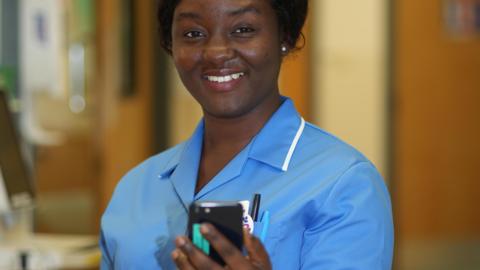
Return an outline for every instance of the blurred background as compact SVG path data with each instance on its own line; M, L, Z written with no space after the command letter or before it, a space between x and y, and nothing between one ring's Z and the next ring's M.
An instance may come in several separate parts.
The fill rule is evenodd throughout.
M280 80L282 93L293 98L298 109L305 118L355 146L374 162L383 175L391 193L395 218L396 238L394 270L480 269L480 0L408 0L396 1L366 0L360 1L312 0L309 20L304 30L306 42L304 49L285 58ZM0 87L9 96L9 105L19 132L24 156L33 177L36 195L34 230L40 233L95 235L99 232L99 220L119 179L131 168L146 158L188 138L201 117L201 110L182 86L169 58L158 45L155 0L0 0Z

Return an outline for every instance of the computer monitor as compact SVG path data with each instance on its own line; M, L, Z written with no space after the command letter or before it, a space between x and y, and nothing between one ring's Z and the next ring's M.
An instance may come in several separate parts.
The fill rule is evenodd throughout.
M9 111L6 93L0 89L0 214L8 213L23 208L32 207L34 195L32 182L22 155L20 147L19 137L14 124L12 115Z

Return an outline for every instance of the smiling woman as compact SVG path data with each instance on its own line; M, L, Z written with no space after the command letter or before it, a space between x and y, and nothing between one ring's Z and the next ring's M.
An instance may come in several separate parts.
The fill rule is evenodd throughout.
M121 180L102 219L102 269L223 269L193 245L185 235L189 205L194 201L246 201L258 192L262 197L258 220L254 225L253 234L245 233L244 244L248 257L237 249L210 224L202 224L200 231L231 269L390 269L392 256L393 234L389 195L377 170L363 155L331 135L304 121L289 98L280 95L278 85L279 70L285 56L295 48L307 15L308 0L161 0L159 7L160 34L162 45L172 57L183 84L202 107L204 117L189 140L151 158L132 170Z

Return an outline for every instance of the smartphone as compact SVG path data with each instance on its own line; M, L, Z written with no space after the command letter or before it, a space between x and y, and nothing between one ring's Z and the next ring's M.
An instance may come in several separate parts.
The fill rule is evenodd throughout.
M243 227L242 222L243 210L241 204L237 202L203 201L205 202L193 202L190 206L189 212L188 235L194 244L216 262L223 266L226 264L216 251L203 237L200 232L200 224L205 223L209 223L216 227L227 239L241 251L243 246Z

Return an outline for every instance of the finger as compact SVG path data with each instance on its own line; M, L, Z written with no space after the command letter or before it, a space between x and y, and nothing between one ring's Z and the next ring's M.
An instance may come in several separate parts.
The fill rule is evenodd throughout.
M211 259L203 252L196 248L188 238L182 236L177 238L175 242L178 249L180 249L186 256L189 262L193 267L194 269L201 270L209 270L222 269L218 264Z
M244 227L243 230L243 236L244 246L246 250L248 246L251 246L251 234L249 229ZM250 260L250 257L247 252L246 259L249 260Z
M244 238L245 248L247 252L249 260L255 265L259 266L263 269L271 269L271 263L267 252L260 240L256 237L252 235L248 229L244 229Z
M202 224L200 230L202 234L209 242L215 249L225 262L228 265L232 268L240 268L249 266L249 263L238 248L235 246L211 224Z
M243 230L243 236L244 246L247 247L252 245L251 240L252 242L251 238L251 234L249 229L244 227Z
M180 250L178 249L176 249L172 252L171 256L174 262L179 270L195 270L188 260L187 256Z

